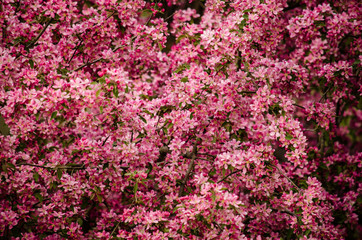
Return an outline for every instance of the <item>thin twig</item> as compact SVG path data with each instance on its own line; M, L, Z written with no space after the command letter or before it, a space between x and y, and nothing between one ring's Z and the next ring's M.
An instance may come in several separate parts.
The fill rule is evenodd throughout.
M68 64L71 62L75 55L75 54L81 45L83 41L83 39L81 39L80 43L77 45L70 59L69 61L68 59Z
M193 145L192 155L190 163L188 167L188 169L180 187L178 197L179 195L179 197L183 195L185 186L188 180L192 170L194 166L194 162L196 158L197 148L197 141L196 139L194 146Z
M79 71L80 70L87 66L91 65L100 61L106 60L102 58L98 58L100 59L97 59L91 62L84 64L72 71L73 72ZM150 21L152 17L152 15L151 15L145 25L149 25L148 24ZM122 47L120 46L116 48L112 51L114 52L118 50L118 49ZM111 14L112 15L107 18L107 19L115 14L115 12ZM136 36L133 37L135 38L131 38L132 40L136 38Z
M108 139L109 139L110 135L109 134L103 142L101 146L103 147Z
M51 18L47 23L46 25L35 39L35 40L30 43L30 44L25 47L28 48L29 48L35 44L40 38L43 34L47 28L51 23L51 22L53 19Z
M37 167L45 169L55 170L60 169L85 169L85 166L84 165L76 166L65 166L63 165L54 167L50 167L39 165L27 163L20 163L16 165L20 166L24 165L26 166L30 166Z
M304 131L307 131L314 132L318 129L304 129Z
M38 165L27 163L20 163L16 165L20 166L25 165L26 166L30 166L42 168L47 169L51 169L53 168L49 167Z
M294 106L304 109L306 108L302 106L297 104L293 104Z
M212 160L204 158L200 158L200 157L197 159L210 162L214 162Z
M81 45L84 40L85 39L81 38L79 43L76 47L70 59L69 61L68 59L68 64L71 62L75 55L75 54ZM117 12L115 11L109 16L108 16L106 20L107 20L111 17ZM91 28L95 27L100 24L97 23L95 24L93 24L93 26ZM89 29L88 28L86 32L88 32Z
M105 60L102 58L98 58L100 59L97 59L91 62L89 62L85 64L84 64L81 66L72 71L73 72L74 72L78 71L87 66L89 66L100 61Z
M216 183L219 183L223 181L229 177L230 176L234 174L242 171L242 169L235 171L227 175L223 178Z
M254 94L257 92L255 91L240 91L242 92L238 92L238 94Z
M319 102L320 103L324 98L330 89L332 87L328 87L328 88L324 93L320 99Z
M298 192L302 191L301 190L288 176L275 165L273 164L270 165L274 167L286 178L287 178L288 181L297 188Z
M202 155L212 157L214 160L216 157L216 156L211 154L205 153L198 153L198 155Z
M270 208L273 210L278 211L282 213L286 213L292 216L297 217L298 217L296 214L290 211L285 209L283 210L276 209L274 208Z
M176 12L175 10L175 12L163 20L165 20L166 21L173 16Z
M118 227L121 221L118 221L116 225L112 231L110 235L111 237L113 235L115 231Z

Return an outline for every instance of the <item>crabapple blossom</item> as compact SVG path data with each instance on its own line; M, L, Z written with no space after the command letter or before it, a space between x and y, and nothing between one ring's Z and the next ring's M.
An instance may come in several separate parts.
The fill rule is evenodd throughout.
M361 34L362 8L358 0L325 0L161 0L100 0L24 1L2 0L0 7L0 238L9 239L350 239L357 239L362 233L362 167L361 138L362 130Z

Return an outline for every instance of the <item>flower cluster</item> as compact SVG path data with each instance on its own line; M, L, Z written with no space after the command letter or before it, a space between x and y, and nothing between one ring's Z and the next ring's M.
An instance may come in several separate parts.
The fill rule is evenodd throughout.
M21 1L5 0L0 3L0 214L0 237L6 239L326 239L357 238L362 232L362 145L361 56L362 8L357 0L344 1L306 0L202 0L185 1L105 0Z

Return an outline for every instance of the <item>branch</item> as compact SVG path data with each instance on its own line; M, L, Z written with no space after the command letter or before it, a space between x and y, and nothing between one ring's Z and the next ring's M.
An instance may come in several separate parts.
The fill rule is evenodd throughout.
M89 63L84 64L72 71L73 72L74 72L78 71L87 66L91 65L100 61L106 60L102 58L98 58L100 59L97 59ZM152 17L152 14L151 17L148 18L148 20L145 25L148 25ZM114 52L121 48L121 46L118 47L113 50L113 52ZM114 11L107 19L111 17L116 13ZM138 36L134 36L132 39L132 40L136 38Z
M75 55L75 54L81 45L83 41L83 39L81 39L80 43L77 45L74 51L72 56L71 57L69 61L68 59L68 64L71 62Z
M180 187L178 195L179 197L183 195L184 193L184 189L187 182L190 176L192 170L194 166L194 162L196 158L197 148L197 140L196 140L191 153L192 155L190 163L188 167L188 169Z
M30 166L37 167L45 169L51 169L53 168L49 167L38 165L26 163L20 163L16 165L20 166L25 165L26 166Z
M239 170L238 170L227 175L223 178L216 183L219 183L223 181L229 177L230 176L234 174L242 171L242 169L241 169Z
M319 101L319 103L323 100L330 89L332 87L328 87L327 89L322 96Z
M45 169L53 170L62 169L85 169L85 166L83 165L71 166L67 166L63 165L57 166L53 168L54 167L50 167L39 165L27 163L20 163L16 165L19 166L23 166L21 165L30 166L37 167Z
M50 24L53 19L51 18L47 23L40 33L39 34L35 39L34 41L33 41L24 48L29 48L33 46L39 39L43 34L47 28Z
M255 91L242 91L238 92L238 94L254 94L257 92Z
M103 147L109 138L110 136L109 134L103 142L101 146Z
M286 213L292 216L298 217L296 214L288 210L280 210L281 213Z
M297 217L298 217L296 214L290 211L285 209L286 210L281 210L273 208L270 209L277 211L278 211L282 213L286 213L292 216Z
M84 64L81 66L72 71L73 72L74 72L78 71L87 66L89 66L100 61L105 60L102 58L98 58L100 59L97 59L91 62L89 62L85 64Z
M286 178L287 178L287 179L291 184L292 182L292 185L296 187L299 193L301 190L290 178L275 165L273 164L269 164L274 167Z
M200 155L208 156L213 158L214 160L216 157L216 156L211 154L205 153L197 153Z
M111 237L113 235L115 231L118 227L121 221L120 222L119 220L113 229L110 235Z
M306 108L302 106L297 104L293 104L294 106L304 109Z
M157 162L161 162L164 161L168 153L172 153L171 152L168 147L169 146L162 146L159 150L160 156L159 154L159 158L155 161Z

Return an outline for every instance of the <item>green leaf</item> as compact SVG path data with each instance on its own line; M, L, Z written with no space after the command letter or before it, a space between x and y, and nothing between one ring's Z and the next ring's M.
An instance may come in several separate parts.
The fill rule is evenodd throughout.
M57 169L57 176L59 180L61 179L63 172L61 169Z
M98 201L101 203L102 203L102 196L98 194L96 194L97 196Z
M136 139L140 138L144 138L146 135L143 133L139 133L139 134L136 138Z
M175 70L174 74L175 73L180 73L184 71L186 69L190 69L190 65L186 63L181 65Z
M39 174L36 172L33 173L33 177L36 183L37 182L39 181Z
M178 206L173 209L173 213L175 213L178 209L182 207L183 206Z
M51 119L54 119L57 115L57 111L54 111L51 115Z
M314 24L318 27L322 27L326 26L325 22L323 21L314 21Z
M102 90L103 89L99 89L96 93L96 97L98 97L100 94Z
M129 93L129 88L127 84L126 86L125 93Z
M11 168L15 170L16 170L16 168L13 164L9 163L6 163L2 165L2 167L3 171L7 173L9 168Z
M34 69L34 61L30 59L29 62L31 68Z
M139 115L138 115L143 122L146 123L147 123L147 121L143 116Z
M2 170L7 173L8 172L7 169L8 168L6 164L3 164L2 166Z
M185 83L188 82L188 77L183 77L181 80L181 82Z
M77 222L81 227L83 224L83 219L82 218L78 218L77 221Z
M56 182L52 182L51 184L50 182L49 189L51 190L56 189L57 185Z
M209 173L210 178L211 177L215 175L216 175L216 169L215 168L210 172Z
M184 34L180 36L176 39L176 43L179 43L183 38L187 38L188 36L185 34Z
M172 121L171 124L170 122L167 126L167 129L170 129L173 125Z
M215 191L212 191L211 199L212 199L214 203L216 200L216 195Z
M134 192L135 195L138 189L138 182L136 182L134 186L133 192Z
M118 98L118 94L119 94L117 86L114 86L113 91L114 96L117 98Z
M154 116L154 114L147 110L143 110L144 113L146 113L152 117Z
M146 9L142 11L141 16L143 18L148 18L153 14L152 11L153 10L147 9Z
M16 170L15 164L14 166L12 163L7 163L8 167L8 168L12 168L12 169Z
M307 229L304 234L306 236L308 236L311 232L311 230L309 229Z
M286 140L290 140L293 139L293 136L288 133L287 132L286 137L285 135Z
M286 239L288 240L292 239L292 236L294 231L291 227L291 229L288 229Z
M100 113L103 113L103 106L100 106Z
M37 192L35 193L34 194L34 195L39 201L40 202L44 201L43 200L43 196L38 192Z
M193 119L194 115L194 113L193 111L190 115L190 119Z
M103 76L99 78L98 79L99 83L105 83L106 81L105 82L106 76L105 74L104 76Z

